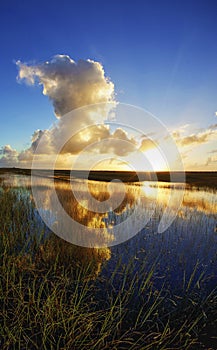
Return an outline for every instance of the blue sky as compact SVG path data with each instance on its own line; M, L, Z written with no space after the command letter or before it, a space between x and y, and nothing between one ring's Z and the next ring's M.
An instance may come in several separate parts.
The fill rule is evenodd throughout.
M101 62L107 75L115 85L116 100L131 104L147 109L159 118L169 128L176 130L189 123L189 133L205 132L209 126L217 123L215 112L217 111L217 2L213 0L201 1L142 1L137 0L131 1L64 1L2 1L0 3L0 34L1 56L0 72L1 82L0 147L9 144L19 151L29 146L31 136L35 130L48 128L55 120L53 107L47 96L43 96L41 87L35 86L28 87L15 81L18 71L15 60L33 64L50 60L55 54L67 54L76 61L81 58L90 59ZM213 137L200 166L206 164L205 157L216 149ZM211 170L217 166L215 158Z

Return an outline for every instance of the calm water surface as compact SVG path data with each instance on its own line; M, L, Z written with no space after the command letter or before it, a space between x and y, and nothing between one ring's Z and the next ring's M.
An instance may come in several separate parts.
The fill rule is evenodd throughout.
M103 235L100 239L105 239L110 242L115 241L114 228L131 216L135 216L134 221L125 230L124 236L129 239L124 243L107 248L108 253L105 263L100 266L99 275L103 278L107 278L117 266L121 270L122 266L131 262L134 273L139 272L142 265L146 262L147 269L155 262L155 283L159 286L164 283L169 284L173 289L182 288L184 279L188 279L196 265L195 282L201 271L205 271L206 282L211 288L217 284L217 198L216 191L205 189L198 190L191 188L185 189L182 204L179 208L175 219L166 231L158 234L158 226L167 205L172 191L173 201L167 216L173 215L176 208L176 198L179 199L181 195L180 185L169 186L165 183L156 183L145 182L141 184L124 185L124 195L119 183L114 183L109 186L107 183L74 179L72 186L79 194L80 202L79 205L71 191L71 186L69 182L59 180L55 182L55 188L58 198L68 215L81 224L91 228L103 228ZM51 226L58 223L58 214L52 210L52 201L53 185L50 179L38 178L38 189L41 194L42 200L38 211L49 218ZM28 189L27 193L31 197L31 178L27 176L13 175L3 175L0 182L19 189ZM102 203L110 198L111 190L112 196L109 205L110 209L105 212L95 213L95 202ZM144 225L138 234L131 238L134 222L144 220ZM87 196L87 191L86 184L93 198L93 204L90 196ZM36 210L35 214L40 222L40 217ZM113 285L119 283L118 278Z

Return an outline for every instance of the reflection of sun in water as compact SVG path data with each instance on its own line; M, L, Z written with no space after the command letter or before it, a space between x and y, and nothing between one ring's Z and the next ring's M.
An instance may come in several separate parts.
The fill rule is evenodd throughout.
M156 187L151 187L149 183L146 182L145 181L141 187L142 192L145 196L146 197L150 199L156 199L158 195L158 189L157 185Z

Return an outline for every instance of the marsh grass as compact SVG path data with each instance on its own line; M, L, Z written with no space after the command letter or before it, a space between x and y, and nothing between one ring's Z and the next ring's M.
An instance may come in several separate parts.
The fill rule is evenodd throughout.
M136 350L161 349L215 349L215 331L217 324L217 294L215 289L207 292L203 290L204 270L197 276L198 262L190 274L184 274L181 290L173 292L164 281L165 277L157 275L156 269L157 261L149 265L145 259L138 272L135 272L135 259L133 258L124 263L121 258L117 258L112 273L106 273L111 253L109 249L87 249L74 246L62 240L47 230L43 223L38 218L28 189L22 188L16 189L2 186L0 193L0 248L1 252L0 263L0 298L1 312L0 345L1 349L56 349L129 349ZM156 278L162 278L161 287L157 288L154 282ZM103 264L104 274L99 273Z

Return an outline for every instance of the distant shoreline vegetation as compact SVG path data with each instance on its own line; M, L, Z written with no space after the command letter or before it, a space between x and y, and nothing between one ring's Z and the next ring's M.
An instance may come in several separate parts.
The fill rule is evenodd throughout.
M71 170L71 176L78 178L91 180L108 182L114 180L119 180L123 182L136 182L149 181L156 182L157 179L159 182L176 183L181 183L180 179L185 176L185 183L192 186L197 187L202 187L217 188L217 171L188 171L184 173L180 172L162 172L160 171L155 173L153 172L145 172L137 171L139 172L129 171L114 171L104 170L106 171L98 170L94 171L80 170ZM45 177L54 177L56 179L69 181L70 175L70 170L54 170L54 174L52 170L38 169L34 171L34 175ZM0 168L0 174L8 173L31 176L32 172L31 169L17 168ZM172 175L172 182L171 179L171 173Z
M137 235L117 246L98 248L85 248L70 243L53 233L42 220L35 204L31 189L31 169L0 169L0 273L1 277L0 290L0 310L3 325L0 329L0 346L1 350L23 349L34 350L49 349L82 350L86 349L103 350L114 349L123 350L180 349L193 350L216 349L217 307L217 293L216 282L217 260L216 254L217 238L216 232L217 206L215 189L187 187L177 217L166 231L157 233L157 229L171 192L176 201L179 190L179 184L159 183L141 186L147 191L140 196L140 183L126 183L126 195L120 205L107 215L90 210L82 206L72 195L69 171L55 171L54 187L63 209L76 221L89 227L104 228L104 234L112 234L111 229L131 216L137 205L137 219L145 220L151 210L152 218ZM50 206L53 200L51 178L45 176L52 176L52 171L43 171L39 180L39 192L44 194L42 206L51 218L59 219ZM88 187L96 200L107 199L106 182L89 182ZM84 181L75 179L75 190L82 193L81 199L87 199ZM153 212L156 189L150 186L159 186L159 195ZM130 234L133 228L131 224L125 230L126 236ZM116 186L117 191L114 200L119 198L120 189ZM207 182L209 177L204 176ZM106 172L100 172L105 176Z

